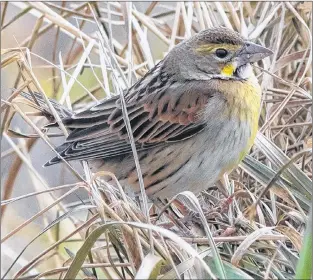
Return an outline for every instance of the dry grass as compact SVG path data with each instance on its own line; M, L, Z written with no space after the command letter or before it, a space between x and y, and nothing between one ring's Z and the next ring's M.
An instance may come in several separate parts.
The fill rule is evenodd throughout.
M138 10L139 3L38 3L2 3L2 31L19 21L25 15L35 17L37 22L21 42L17 42L14 48L0 50L2 72L11 66L17 74L10 87L14 89L9 97L1 100L2 117L1 130L2 141L10 144L10 149L2 151L1 158L12 157L12 162L3 181L1 211L1 221L8 221L5 216L17 201L26 205L30 198L36 197L40 207L39 212L6 233L1 239L4 256L13 251L17 254L2 272L2 278L76 278L94 279L155 278L202 278L293 278L296 272L300 251L306 249L302 242L310 208L312 192L312 139L311 96L312 84L312 33L312 3L278 2L189 2L170 3L153 2ZM100 179L105 173L91 174L85 162L81 172L68 163L62 163L71 173L76 183L51 187L34 167L30 151L41 139L48 149L55 151L52 138L59 135L67 135L67 131L47 96L53 97L70 109L76 110L105 96L119 94L142 76L178 42L203 29L221 24L240 32L246 37L273 50L275 54L254 66L263 91L259 125L260 130L252 152L237 169L224 178L222 186L209 188L197 198L191 193L180 194L200 215L200 224L192 223L190 232L182 225L163 214L156 220L155 209L148 204L144 192L140 198L141 204L127 196L120 185L117 189ZM51 132L42 128L46 120L40 116L40 110L20 97L20 91L40 92L48 110L53 114L61 129L57 132ZM20 234L38 218L42 218L44 229L32 234L31 240L25 248L7 246L7 241ZM22 166L26 166L35 191L18 197L11 197ZM52 29L54 33L54 44L51 48L51 61L33 51L37 43ZM66 198L77 193L79 189L89 195L89 200L67 203ZM57 44L62 34L71 40L67 51L57 52ZM42 87L43 81L38 78L38 69L51 69L50 77L45 77L44 82L49 81L49 86ZM299 268L309 260L301 255L297 276L307 277L310 269ZM43 249L39 254L31 254L33 243L44 238ZM12 122L17 115L27 123L22 127L16 127ZM13 18L6 15L11 5L20 8ZM306 247L312 246L312 235L308 230L306 243ZM86 76L95 79L92 85L86 83ZM81 93L75 95L74 89Z

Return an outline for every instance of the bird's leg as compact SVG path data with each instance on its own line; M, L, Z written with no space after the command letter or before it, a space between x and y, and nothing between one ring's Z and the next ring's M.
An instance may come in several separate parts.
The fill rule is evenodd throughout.
M153 201L154 203L161 211L157 219L163 214L170 220L170 223L163 223L162 226L180 233L184 236L192 237L203 236L203 221L201 220L200 213L194 209L193 210L192 206L184 199L175 198L172 202L171 200L169 204L167 200L162 201L158 199ZM205 217L207 221L211 220L219 216L222 220L222 213L227 212L232 201L232 196L221 200L216 206L209 209L204 203L200 203Z
M162 214L166 214L164 215L171 221L172 225L176 227L178 231L180 231L184 237L192 237L194 236L190 233L190 229L184 224L182 217L175 211L171 204L175 204L174 205L178 210L181 205L183 208L183 204L176 199L170 203L165 199L164 201L163 201L159 199L156 199L152 201L160 210L160 214L158 215L157 220L159 219ZM168 224L166 224L167 229L168 228ZM176 203L178 203L178 208L176 204Z
M216 185L219 191L226 197L230 196L229 195L230 189L229 181L227 172L226 174L225 172L221 177L219 181L216 182Z
M200 221L200 217L199 213L193 210L185 204L180 200L179 199L175 199L173 202L173 203L178 210L179 210L183 217L181 220L184 222L188 222L192 220L193 221Z
M224 176L224 180L219 183L223 186L219 186L218 189L226 197L219 200L215 205L211 207L202 199L199 200L200 205L206 219L208 221L220 216L228 211L233 199L234 194L229 196L228 191L230 188L228 182L228 178ZM182 220L183 223L189 223L193 224L202 225L203 221L201 220L200 213L195 209L191 206L187 206L189 205L188 201L184 203L185 200L175 199L173 203L180 212L184 216Z

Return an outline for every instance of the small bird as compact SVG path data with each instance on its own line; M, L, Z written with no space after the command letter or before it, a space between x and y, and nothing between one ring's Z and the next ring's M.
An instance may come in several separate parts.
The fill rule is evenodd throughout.
M252 147L258 128L258 118L260 107L261 89L251 67L251 63L258 61L272 54L271 50L246 40L238 33L223 27L218 27L205 30L178 44L153 68L141 79L136 82L124 95L128 114L143 176L146 193L150 199L169 199L180 192L188 190L196 194L214 184L225 172L229 172L238 165ZM64 113L62 121L70 133L65 142L56 149L65 160L87 160L90 164L92 171L104 170L113 172L119 180L139 192L139 186L136 168L123 116L120 96L113 96L77 113ZM62 160L57 156L47 162L46 166L58 163Z

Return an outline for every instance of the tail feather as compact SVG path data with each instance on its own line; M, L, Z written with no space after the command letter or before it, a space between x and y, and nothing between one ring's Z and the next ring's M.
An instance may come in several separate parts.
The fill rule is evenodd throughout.
M57 147L56 150L63 158L65 155L66 150L71 146L71 143L66 143L62 144L63 145ZM50 166L58 163L62 161L62 159L58 156L56 156L44 164L44 167Z
M32 93L26 92L21 92L21 96L25 98L30 101L40 105L40 108L45 115L50 118L54 119L53 115L50 109L45 100L42 96L42 94L36 92ZM54 108L57 112L61 119L63 119L67 117L70 117L73 113L62 105L52 99L49 99L49 100Z
M25 98L29 101L35 103L39 109L43 114L50 122L49 124L45 125L45 128L58 127L58 125L55 120L54 116L42 95L42 94L36 92L32 93L26 92L21 92L21 96ZM61 119L62 121L67 118L73 115L73 112L69 110L57 102L57 101L50 99L49 100L54 108ZM60 146L56 148L56 150L62 157L65 156L65 151L69 148L70 144L69 143L65 143ZM44 164L44 168L45 167L56 164L62 161L62 159L58 156L56 156Z
M56 156L56 157L53 158L44 164L43 167L47 167L53 165L54 165L60 162L61 160L60 158Z
M60 158L57 156L56 156L50 160L43 165L43 167L46 167L57 164L61 162L61 158Z

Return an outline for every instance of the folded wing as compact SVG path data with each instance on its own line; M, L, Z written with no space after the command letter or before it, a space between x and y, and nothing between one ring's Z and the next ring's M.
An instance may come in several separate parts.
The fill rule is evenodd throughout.
M135 94L126 104L128 116L136 146L138 151L155 147L161 145L171 145L171 143L178 141L182 141L197 134L204 128L205 124L202 116L206 105L213 93L207 91L203 82L193 82L189 81L187 85L176 82L172 83L167 87L161 87L150 93L147 86L147 94L140 97L138 102ZM61 156L68 160L74 160L107 159L118 156L124 156L131 153L131 149L119 97L116 96L111 99L105 100L98 104L84 111L69 117L63 119L64 125L71 131L65 143L57 149ZM59 162L61 158L55 157L45 165L50 165Z

